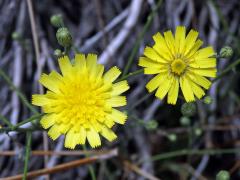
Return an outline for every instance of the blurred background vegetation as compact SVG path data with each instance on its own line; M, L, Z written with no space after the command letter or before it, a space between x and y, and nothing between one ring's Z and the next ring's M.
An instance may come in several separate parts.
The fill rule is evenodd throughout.
M49 171L37 179L97 179L101 180L114 179L215 179L240 179L240 140L240 112L239 69L238 65L240 56L240 0L234 0L107 0L74 0L70 1L60 0L0 0L0 117L0 177L4 178L45 168L54 168L61 164L65 165L61 171L55 171L51 175ZM233 51L233 56L225 58L218 58L218 71L221 76L214 82L205 99L192 104L184 104L184 100L179 100L176 106L168 105L163 101L158 100L152 94L148 95L145 86L150 77L139 75L130 77L129 82L131 89L127 94L128 106L123 109L129 114L128 122L123 126L117 126L115 130L118 135L118 139L112 143L104 141L103 146L93 151L88 147L83 151L83 147L78 146L76 151L66 151L63 146L63 136L54 142L48 138L43 130L36 128L39 116L40 109L36 109L29 104L31 100L31 94L43 92L38 83L38 78L42 72L49 72L54 69L58 70L57 61L57 56L66 50L59 45L56 36L57 29L50 20L54 14L59 14L63 19L63 23L72 34L73 48L68 52L72 58L75 51L86 53L95 53L99 55L99 62L105 64L107 69L113 65L118 66L127 73L138 70L138 58L142 53L145 46L153 44L152 35L170 29L174 31L177 25L185 25L189 31L192 28L197 30L205 46L212 45L218 54L223 47L230 46ZM89 166L81 162L76 167L72 165L68 168L65 163L85 159ZM34 132L31 123L18 124L35 114ZM8 129L8 122L21 128L13 130Z

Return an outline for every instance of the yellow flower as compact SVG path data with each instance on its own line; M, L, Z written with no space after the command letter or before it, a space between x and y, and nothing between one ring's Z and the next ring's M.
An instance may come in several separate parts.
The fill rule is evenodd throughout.
M149 81L146 86L149 92L153 92L156 88L157 90L155 95L160 99L162 99L168 94L167 102L170 104L176 104L177 99L179 92L179 84L182 91L184 97L187 102L194 101L196 96L199 99L205 95L204 89L208 89L212 83L205 77L216 77L216 58L212 56L214 56L215 52L211 46L200 49L203 43L202 41L198 39L198 32L191 30L186 37L186 28L182 26L178 26L176 30L175 36L174 37L171 31L164 32L164 36L158 33L153 36L155 43L152 47L146 47L144 51L144 57L140 57L139 66L144 67L144 74L157 74L154 78Z
M53 140L57 139L62 134L66 135L65 140L65 147L74 149L77 144L85 144L86 138L91 146L92 147L96 147L101 145L100 134L108 140L110 141L114 140L117 136L111 129L115 123L124 124L128 116L114 108L126 105L126 97L120 95L129 89L127 81L122 81L115 83L113 83L122 72L117 67L113 67L103 75L104 70L104 66L97 63L97 55L88 54L86 58L84 54L77 54L72 64L67 56L59 58L59 64L62 74L52 71L49 75L45 74L42 75L39 82L49 90L43 95L32 95L32 103L38 106L42 106L43 111L46 113L43 117L40 122L44 129L49 129L48 134Z

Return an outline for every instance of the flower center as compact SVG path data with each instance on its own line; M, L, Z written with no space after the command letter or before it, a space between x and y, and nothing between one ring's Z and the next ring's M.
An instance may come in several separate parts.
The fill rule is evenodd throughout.
M181 59L175 59L171 64L171 68L172 72L178 75L181 75L184 71L186 69L186 65L184 61Z
M73 125L77 126L80 124L86 126L85 128L93 122L102 120L105 116L105 109L104 107L106 103L106 100L110 97L109 93L105 92L106 93L98 92L97 93L97 89L101 87L96 86L96 84L86 81L83 80L81 83L71 83L66 87L68 90L68 94L65 94L62 98L62 102L64 103L59 104L59 105L63 111L67 110L68 113L64 114L65 119L66 123L70 123Z

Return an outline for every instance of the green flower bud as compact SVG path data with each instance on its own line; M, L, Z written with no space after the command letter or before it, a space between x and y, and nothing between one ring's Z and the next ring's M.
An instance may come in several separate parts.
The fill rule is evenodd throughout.
M181 108L181 111L183 115L184 116L188 117L193 116L196 112L196 107L195 103L184 103Z
M197 127L194 131L195 135L198 136L202 135L202 129L198 128Z
M17 32L13 32L12 35L11 35L13 40L17 40L18 41L22 39L21 35L19 35L21 34Z
M59 28L64 26L63 19L61 14L59 14L51 16L50 21L53 26Z
M174 142L178 139L177 138L176 134L170 134L166 137L172 142Z
M57 58L58 57L62 56L62 51L60 49L56 49L54 52L54 54Z
M158 122L155 120L151 120L147 122L145 126L147 130L153 130L157 129L158 125Z
M229 58L233 55L233 51L231 47L227 46L226 46L222 48L221 47L220 53L220 57L225 58Z
M57 38L59 44L64 47L70 47L72 44L72 38L71 34L67 28L59 28L56 34L56 38Z
M206 96L203 100L204 103L207 104L211 104L213 100L211 97L212 96Z
M230 179L230 175L228 171L224 170L220 170L222 171L219 171L216 177L216 180L229 180Z
M191 122L191 120L187 117L183 116L180 118L180 122L182 126L189 126Z

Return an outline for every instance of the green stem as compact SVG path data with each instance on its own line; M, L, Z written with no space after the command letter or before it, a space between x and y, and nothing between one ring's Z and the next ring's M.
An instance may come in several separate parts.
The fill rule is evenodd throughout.
M38 119L44 115L44 113L40 114L34 115L27 119L20 122L14 126L13 125L13 130L15 130L15 129L20 127L21 126L25 124L33 121L34 120Z
M95 177L94 169L92 165L88 165L88 167L91 177L92 180L96 180L96 175ZM87 150L86 145L83 145L83 148L86 152ZM89 154L86 154L86 157L89 157Z
M142 31L140 33L137 39L129 58L128 59L127 64L123 72L122 77L124 77L128 72L133 62L135 56L140 46L140 44L142 40L143 39L145 34L149 28L155 15L157 11L160 7L162 3L162 0L159 0L154 10L152 10L151 14L148 16L147 21L144 26Z
M26 180L27 178L28 164L30 154L31 144L32 138L32 134L31 132L27 132L27 138L26 136L27 142L26 151L24 163L24 173L23 180Z
M129 112L137 106L147 99L152 95L152 93L148 93L145 95L133 104L128 110L128 112Z
M213 81L214 82L215 82L220 79L224 76L236 66L239 64L240 64L240 59L238 59L232 63L219 74Z
M8 127L13 128L13 126L11 122L9 121L11 120L9 120L0 114L0 118Z
M216 2L215 2L212 0L210 0L211 5L212 4L216 11L221 23L222 23L224 31L227 33L229 31L229 27L227 22L223 14L222 13L221 9L217 6Z
M6 133L14 131L19 132L25 132L23 133L29 132L38 131L42 131L45 130L39 127L35 127L25 128L17 128L13 129L9 127L2 127L4 128L0 128L0 133Z
M137 70L126 75L120 78L120 79L115 82L117 82L125 80L131 76L133 76L138 75L143 73L145 71L142 69L138 70Z
M145 161L157 161L161 160L168 159L181 156L188 155L204 155L208 154L209 155L226 154L240 153L240 149L239 148L235 148L233 149L209 149L199 150L185 149L169 152L153 156L149 159L148 160L144 159L143 159L139 162L141 163Z
M5 72L1 69L0 70L0 76L2 76L5 81L6 81L10 88L11 89L16 92L18 96L24 105L25 104L33 113L37 114L38 112L28 101L25 95L13 84L11 80Z

